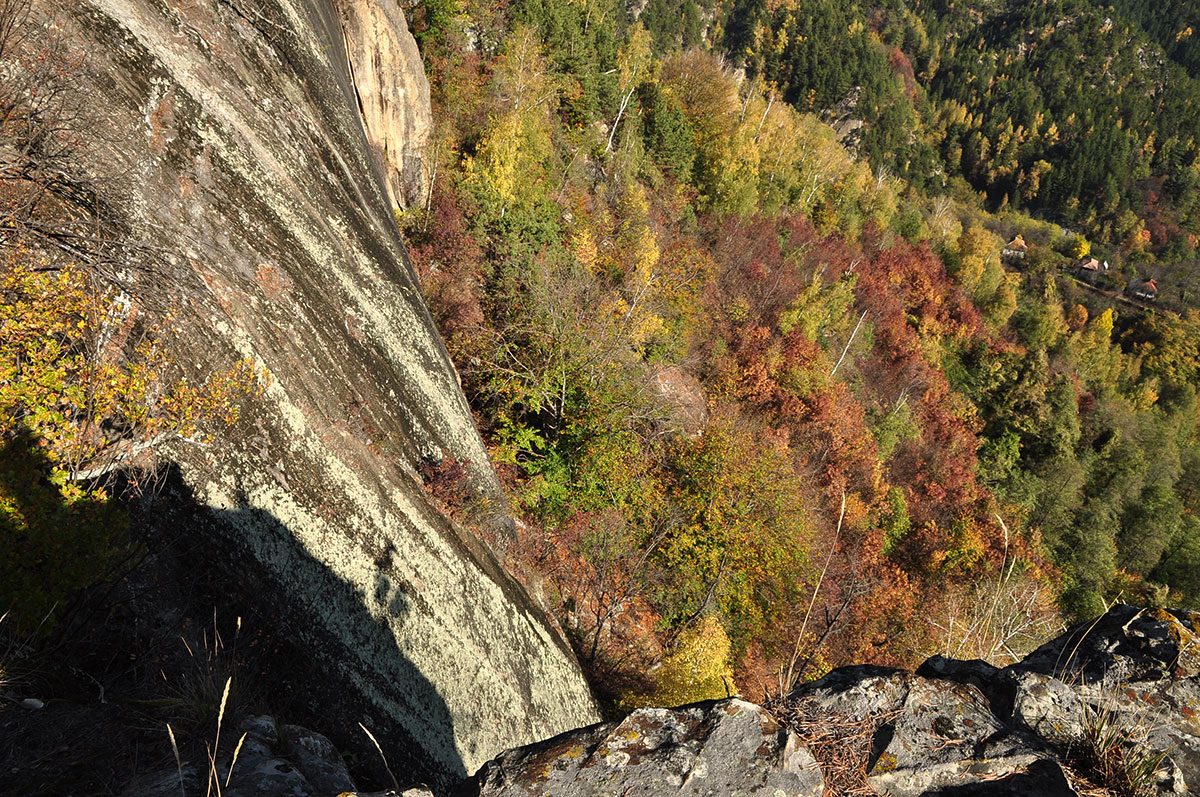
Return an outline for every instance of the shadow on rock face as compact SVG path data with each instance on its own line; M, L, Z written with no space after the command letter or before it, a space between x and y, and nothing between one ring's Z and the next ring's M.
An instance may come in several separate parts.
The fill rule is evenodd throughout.
M426 782L446 789L469 774L457 747L453 713L436 687L396 644L395 636L421 598L395 577L394 549L381 551L374 561L373 594L367 597L310 555L282 520L241 503L229 510L214 510L199 503L174 466L163 470L157 490L137 501L66 506L56 491L42 488L38 457L17 458L13 444L0 451L0 499L11 498L20 515L44 519L37 529L54 542L57 528L68 543L108 525L133 528L132 538L110 549L122 558L116 577L69 596L64 587L47 598L60 602L39 636L10 624L0 627L0 665L7 682L0 685L7 700L0 704L0 780L4 793L77 794L117 793L160 775L176 795L179 787L170 746L177 737L185 764L200 765L204 743L212 740L222 685L233 682L219 754L228 762L245 711L274 713L283 721L319 725L341 751L349 751L353 771L365 784L390 785L389 768L401 783ZM28 574L54 589L59 581L45 580L46 571L75 579L74 590L99 574L81 569L66 549L41 550L6 526L4 575L22 584L12 557L39 565ZM304 594L288 594L243 548L230 529L246 530L269 539L275 552L300 578ZM30 463L29 483L14 493L12 477L26 458ZM338 640L326 635L331 615L342 627ZM377 739L383 758L359 725Z
M241 502L232 510L216 510L196 505L182 480L172 479L174 499L191 505L197 525L208 525L216 546L226 549L227 561L234 563L228 577L253 585L265 614L277 615L298 659L290 683L304 694L276 695L287 702L303 704L324 732L340 744L362 751L367 760L378 756L359 724L370 730L382 749L388 765L402 783L424 781L444 787L470 774L456 746L454 720L447 702L415 663L398 648L394 634L402 628L420 596L389 571L395 549L388 545L374 558L373 595L367 596L315 559L278 518ZM272 583L271 575L252 557L239 554L239 540L218 536L226 529L252 530L269 541L279 562L303 584L303 594L286 594ZM343 629L337 640L325 634L331 617ZM389 718L359 698L365 692L372 696L372 704L388 706ZM270 701L271 684L264 684ZM368 765L378 773L379 765Z

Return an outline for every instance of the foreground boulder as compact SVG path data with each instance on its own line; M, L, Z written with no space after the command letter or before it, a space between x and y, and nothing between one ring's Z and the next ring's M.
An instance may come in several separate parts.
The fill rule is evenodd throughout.
M635 711L621 722L596 725L507 753L485 765L462 793L492 797L526 797L549 794L596 795L661 795L760 794L775 797L820 797L824 788L816 762L795 736L761 708L736 698L673 709L646 708Z
M1080 625L1006 669L934 656L915 672L866 666L841 668L763 709L735 698L672 709L641 709L621 723L595 725L506 753L485 765L459 794L491 796L637 794L771 794L876 793L901 797L924 795L974 795L1181 794L1200 784L1200 661L1200 614L1117 606L1095 622Z

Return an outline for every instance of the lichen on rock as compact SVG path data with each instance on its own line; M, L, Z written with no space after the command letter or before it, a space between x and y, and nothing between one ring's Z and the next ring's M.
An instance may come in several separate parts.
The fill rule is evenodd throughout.
M960 662L935 655L915 673L870 666L843 667L768 704L787 741L763 745L747 760L742 742L754 735L743 728L735 744L720 743L723 714L733 705L745 716L758 710L763 734L774 734L775 720L763 709L736 700L636 712L620 724L594 726L533 746L511 751L487 764L461 795L542 795L674 793L691 782L677 777L684 767L699 772L698 739L708 758L719 757L727 774L709 794L733 793L755 782L787 749L796 761L816 761L803 785L813 793L876 793L900 797L923 795L1075 795L1106 786L1099 763L1151 762L1155 771L1141 773L1137 793L1179 794L1200 781L1200 738L1196 721L1200 698L1195 678L1175 667L1191 627L1189 615L1116 606L1101 618L1068 631L1016 665L1000 669L979 661ZM1098 751L1093 745L1098 716L1115 745ZM1094 755L1109 755L1109 762L1095 762Z
M446 782L464 776L501 750L599 719L590 691L567 645L481 541L443 517L426 497L417 473L422 462L450 457L463 464L483 523L505 523L501 491L440 337L423 303L396 224L389 186L405 196L424 185L420 160L429 112L422 67L397 5L329 0L225 0L176 4L145 0L33 0L35 18L83 62L73 85L87 125L79 158L100 192L105 214L132 239L126 249L144 260L125 264L140 279L167 280L187 308L178 355L203 375L245 358L270 377L264 397L246 408L238 427L204 447L182 444L168 456L205 510L189 533L205 531L231 548L231 576L248 580L285 621L314 666L313 699L330 690L372 720L386 748L407 751L403 766Z

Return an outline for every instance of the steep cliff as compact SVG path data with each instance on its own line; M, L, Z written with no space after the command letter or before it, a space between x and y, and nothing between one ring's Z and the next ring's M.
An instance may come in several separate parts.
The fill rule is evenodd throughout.
M423 200L428 180L426 159L431 121L428 86L417 49L398 4L373 0L343 0L339 4L353 84L369 142L385 173L385 186L392 204L397 207L408 207ZM406 68L396 69L402 63Z
M391 211L419 194L425 179L421 152L428 129L427 86L403 18L391 0L34 0L36 20L80 61L74 80L85 128L83 157L107 217L127 232L131 257L154 261L153 278L172 280L188 305L183 351L201 372L249 357L270 375L269 387L236 430L204 447L182 443L170 453L213 527L249 564L245 569L294 621L300 640L318 662L357 691L384 744L421 750L413 770L463 776L503 749L597 720L595 704L568 648L484 546L449 523L426 501L416 467L449 456L469 465L469 486L498 521L499 487L437 332L423 304Z

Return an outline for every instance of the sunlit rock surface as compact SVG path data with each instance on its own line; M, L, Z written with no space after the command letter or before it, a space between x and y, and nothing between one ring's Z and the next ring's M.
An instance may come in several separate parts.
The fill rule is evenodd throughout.
M422 68L393 69L396 64L420 64L420 56L398 3L375 0L343 0L339 4L352 78L369 143L385 170L385 185L392 205L405 208L425 202L429 178L427 164L431 122L428 84Z
M415 471L420 462L450 456L470 464L467 488L498 523L499 487L441 341L422 302L393 217L391 194L408 199L425 184L421 150L428 135L427 89L414 46L394 3L352 0L34 0L36 16L81 64L76 75L86 164L96 180L103 217L127 231L141 279L171 282L187 300L182 346L200 373L248 358L269 373L270 386L234 429L206 446L181 444L172 452L188 484L267 601L292 620L300 644L337 682L341 701L370 725L388 750L409 749L411 758L392 767L463 777L502 750L599 719L592 698L570 651L481 543L454 529L427 501Z
M1197 686L1196 651L1200 649L1200 614L1171 610L1144 610L1118 605L1098 620L1078 626L1004 670L980 661L960 661L934 656L914 672L871 666L843 667L762 708L734 699L668 709L641 709L622 722L588 727L502 754L456 792L463 797L508 797L619 794L769 794L876 793L893 797L1008 797L1116 793L1181 794L1200 784L1200 690ZM1136 776L1122 784L1112 773Z
M545 794L590 796L613 795L769 795L773 797L820 797L824 787L815 761L794 735L761 708L737 698L672 709L641 708L620 722L594 726L503 755L485 766L463 793L491 797L526 797Z

